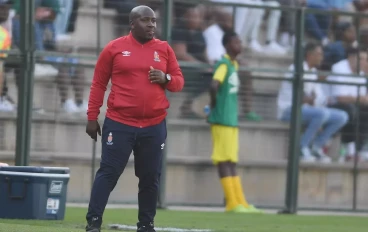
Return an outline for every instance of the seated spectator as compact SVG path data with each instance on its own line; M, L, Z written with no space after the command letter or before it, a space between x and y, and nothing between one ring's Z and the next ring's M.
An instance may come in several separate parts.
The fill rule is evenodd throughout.
M0 0L0 4L4 5L3 6L7 5L9 9L8 11L7 9L8 15L8 17L6 21L2 23L2 26L7 30L10 35L11 39L12 37L12 20L15 15L15 11L12 9L11 8L12 4L12 0ZM6 14L1 14L4 15Z
M235 30L240 36L243 40L243 42L247 42L250 49L256 52L267 52L267 54L286 54L286 49L281 46L277 43L277 37L281 15L281 11L277 10L271 10L268 17L267 26L266 42L266 46L262 46L259 41L259 34L261 26L262 21L265 13L265 9L254 8L236 7L235 24ZM250 4L260 6L269 6L276 7L280 5L277 1L248 0L247 0L213 0L211 1L218 2ZM227 11L227 12L232 13L232 7L227 7L223 9Z
M177 15L178 19L179 19L172 31L172 47L179 61L185 61L200 64L204 64L208 63L206 48L206 44L202 29L203 21L201 13L197 6L187 7L183 15ZM182 117L189 118L197 118L197 116L192 109L192 105L194 98L198 96L205 91L208 85L205 81L211 81L212 74L209 72L205 72L204 69L198 68L186 68L186 71L190 71L190 75L186 75L183 69L186 81L184 91L189 93L187 98L184 101L181 107ZM206 78L202 78L205 74Z
M9 32L6 28L1 25L8 20L9 10L9 6L3 3L0 3L0 50L10 50L11 46L11 36ZM0 53L0 65L0 111L2 112L6 112L13 111L14 107L7 99L3 97L3 87L5 81L4 60L2 60L8 56L4 53Z
M358 89L358 86L339 84L341 85L332 85L331 90L331 94L333 102L330 105L330 107L343 110L349 114L349 121L342 130L342 141L347 150L346 159L349 160L355 156L355 145L356 143L361 158L368 161L368 151L367 147L368 143L367 139L368 127L367 119L368 105L368 95L366 86L367 82L364 76L367 69L367 62L368 56L366 51L358 48L349 48L346 53L348 58L337 63L332 66L332 73L336 73L336 75L330 76L326 79L329 81L351 83L364 85ZM357 139L355 134L358 116L360 121L359 126L359 135ZM357 71L358 63L358 54L360 61L360 66L361 70ZM354 75L354 77L339 76L339 74L346 75ZM359 103L357 101L359 95Z
M222 43L222 39L225 33L228 31L232 30L233 26L233 18L231 14L227 12L220 12L215 16L216 18L216 22L218 23L213 24L206 29L203 33L204 39L205 37L207 55L208 59L211 64L214 64L221 59L226 52L226 51Z
M311 14L306 14L306 29L309 34L319 41L325 46L329 43L328 32L330 25L336 31L336 26L340 21L340 16L334 16L326 14ZM353 0L301 0L302 4L306 4L307 7L321 10L330 11L345 11L349 9L349 4L355 1ZM352 23L352 17L348 16L349 20L342 20L342 22L348 22Z
M59 11L59 1L51 0L35 0L35 15L36 19L35 26L35 40L36 50L41 51L45 51L47 47L53 49L55 48L55 30L53 22L55 19ZM19 15L20 5L22 0L13 0L13 9L15 10L16 14L13 20L13 33L12 31L14 45L19 48L20 42L20 26ZM42 64L35 64L35 76L53 76L57 75L57 71L52 65ZM46 45L44 40L46 31L48 31L51 33L51 37Z
M69 22L73 12L74 4L78 4L78 0L58 0L60 5L60 11L56 18L54 22L56 38L57 41L66 40L70 39L70 37L68 34L68 28Z
M61 108L64 112L69 113L86 113L88 108L88 103L84 99L84 91L85 75L84 68L80 66L71 66L63 65L59 67L59 72L56 79L58 86L60 96L61 104ZM77 58L62 59L61 57L54 61L59 62L65 62L75 64L79 62ZM72 86L74 91L74 98L68 98L69 93L69 86Z
M324 61L322 67L323 70L330 71L333 64L334 64L342 60L346 59L346 49L352 46L356 43L356 31L354 25L350 23L346 22L342 22L337 24L335 34L335 42L329 43L324 49Z
M336 3L336 7L344 11L353 12L364 12L368 7L368 1L366 0L338 0L334 1ZM340 15L339 17L338 15L338 22L346 22L353 23L354 19L352 16L344 16Z
M309 34L322 43L323 46L325 46L329 43L328 32L329 27L331 22L331 15L321 14L314 14L310 13L306 15L306 30ZM333 4L332 6L329 0L302 0L302 1L307 7L322 10L328 11L333 9Z
M203 21L199 9L196 7L191 7L185 12L183 16L175 27L172 31L172 46L174 50L178 60L191 62L202 63L208 63L208 59L206 53L206 48L205 39L203 35L202 29L202 25Z
M67 26L66 34L75 32L77 17L78 19L78 12L80 5L80 0L73 0L73 4L69 19Z
M304 87L304 95L303 104L301 108L302 122L305 127L305 130L301 137L300 145L302 161L313 162L317 159L323 162L330 162L331 158L325 154L323 148L332 136L342 128L346 123L348 119L348 115L342 110L327 108L326 99L319 83L311 82L305 82ZM311 72L303 75L303 80L318 80L317 74L314 74L321 63L323 58L323 51L321 46L316 44L311 43L306 45L305 50L305 59L303 65L304 72ZM292 99L293 90L291 81L284 81L281 86L278 96L278 118L283 121L290 121L291 117ZM286 75L287 78L294 78L292 73ZM294 71L294 67L292 64L289 69L290 71ZM311 145L313 149L309 149Z
M60 106L61 112L72 113L70 114L79 113L85 113L88 107L87 103L84 99L85 72L83 66L79 66L59 65L58 68L58 74L56 77L56 81L60 96ZM13 111L15 103L8 95L8 89L5 81L2 93L2 99L7 110L2 111ZM48 60L57 63L65 63L76 64L80 61L75 58L71 58L67 59L62 57L49 57ZM74 93L74 97L70 98L68 97L69 93L69 87L72 86ZM36 108L32 109L37 112L41 112L45 109ZM16 84L19 85L19 75L16 75ZM19 67L15 70L19 73ZM72 51L62 51L68 53ZM1 103L0 105L0 112L1 110Z
M295 42L295 30L296 16L295 12L291 11L283 11L281 16L280 33L281 31L280 40L280 44L284 47L293 47ZM278 0L279 3L283 6L292 7L296 7L300 6L301 2L301 0Z

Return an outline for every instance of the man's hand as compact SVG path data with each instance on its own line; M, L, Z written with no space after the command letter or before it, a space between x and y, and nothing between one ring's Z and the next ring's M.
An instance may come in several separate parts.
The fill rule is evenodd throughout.
M155 69L151 66L150 65L149 77L149 81L150 79L151 83L164 84L167 82L166 78L165 73L164 73L160 70Z
M88 121L86 128L86 132L93 140L97 141L97 134L101 136L101 131L100 126L97 120L95 121Z

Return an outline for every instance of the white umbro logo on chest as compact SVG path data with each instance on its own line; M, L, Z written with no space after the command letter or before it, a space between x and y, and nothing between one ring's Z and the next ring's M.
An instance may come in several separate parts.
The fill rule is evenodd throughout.
M131 52L129 51L123 51L122 54L122 56L130 56Z

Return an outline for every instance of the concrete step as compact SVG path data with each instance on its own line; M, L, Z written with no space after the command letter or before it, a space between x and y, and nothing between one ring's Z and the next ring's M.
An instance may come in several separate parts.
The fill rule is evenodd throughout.
M55 154L62 153L69 153L78 156L82 156L82 154L91 154L92 150L92 141L85 133L86 117L79 115L51 115L34 113L33 117L31 139L31 152L46 152L44 157L51 157ZM285 160L287 157L289 145L288 135L289 136L288 124L277 122L267 122L257 123L245 122L240 124L239 160L244 161ZM169 134L167 147L168 151L168 156L191 156L196 157L209 158L212 151L212 144L209 126L204 120L178 120L169 118L167 125ZM0 150L7 151L15 151L16 141L16 124L15 115L2 113L0 116L0 135ZM339 138L334 139L334 144L330 150L332 157L337 159L339 144ZM97 141L97 154L100 154L101 147L101 143ZM104 117L101 115L99 122L102 127Z
M86 117L75 115L42 115L34 112L33 116L31 140L31 150L35 152L50 152L50 156L56 153L91 154L92 150L92 141L85 133ZM287 157L288 143L288 125L277 122L264 122L262 123L242 123L240 127L240 160L283 160ZM209 125L202 120L182 120L168 119L168 130L169 134L168 143L168 152L169 156L188 156L205 157L209 158L212 151L212 145ZM14 151L16 144L16 124L15 115L2 113L0 116L0 128L1 132L0 141L0 150L9 151ZM100 141L97 144L97 151L100 152ZM102 126L103 120L103 115L99 120Z
M186 156L172 156L167 159L166 186L166 199L169 204L212 206L223 206L223 192L217 174L217 170L207 158L184 155ZM351 208L353 196L353 164L347 164L301 164L299 174L298 207L307 207ZM247 161L241 162L237 167L238 173L241 178L248 201L258 206L272 206L280 208L284 206L286 179L286 161L265 161L261 162ZM67 167L71 168L71 177L68 187L67 202L88 202L91 188L91 160L65 157L61 154L47 159L41 154L33 153L31 165L38 166ZM128 164L116 187L109 198L109 203L137 203L138 181L134 174L134 168L132 159ZM365 183L368 176L368 164L361 164L358 171L359 175L357 186L357 203L359 209L366 209L368 205L368 187ZM0 152L0 159L4 162L12 163L13 157Z

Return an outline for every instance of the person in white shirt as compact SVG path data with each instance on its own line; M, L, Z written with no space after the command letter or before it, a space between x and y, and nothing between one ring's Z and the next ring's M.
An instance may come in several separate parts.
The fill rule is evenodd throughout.
M283 55L287 53L286 49L277 43L277 39L278 31L280 23L281 15L281 10L270 10L267 21L266 40L266 45L262 46L259 41L259 35L263 18L265 14L266 10L258 8L237 7L235 13L235 23L234 28L237 34L239 34L244 43L244 44L248 44L249 48L253 51L261 53ZM281 5L275 0L210 0L216 2L229 3L246 4L260 6L266 6L277 7ZM233 12L233 8L231 7L222 8L231 14Z
M303 124L305 128L304 132L301 137L300 145L301 149L301 157L302 161L313 162L317 159L323 162L330 162L331 158L324 153L323 148L332 136L340 130L348 121L348 114L343 110L328 108L327 105L327 100L324 94L320 83L312 82L304 82L304 95L303 104L301 110ZM304 80L317 80L318 78L316 72L323 59L323 53L322 46L314 43L308 43L305 48L305 60L303 64L303 68L305 73L303 77ZM290 121L291 117L292 99L292 82L284 80L279 91L277 103L278 105L278 119L284 121ZM291 72L286 75L287 78L293 78L292 70L293 72L295 66L291 65L289 69Z
M222 59L223 55L225 55L226 51L222 43L223 37L226 31L233 31L233 19L232 14L225 11L217 11L215 17L216 23L208 27L203 33L206 43L206 50L208 59L210 64L214 64L218 61Z
M361 50L358 48L350 48L346 50L347 58L337 63L332 66L332 73L336 73L326 78L329 81L351 83L357 84L356 85L342 84L338 85L332 85L330 88L331 102L330 107L340 109L346 111L349 116L349 121L343 129L342 132L342 142L345 144L347 152L346 156L346 160L350 160L355 157L356 145L359 152L360 157L368 161L367 137L368 129L367 117L368 105L368 98L366 86L367 82L364 71L368 66L367 62L368 56L366 51ZM358 121L358 117L360 118L359 127L359 135L357 139L355 131ZM337 74L348 75L355 75L355 77L340 76ZM360 63L360 72L357 71L358 63ZM362 85L360 87L356 86L358 84ZM358 62L358 56L359 54L359 61ZM358 95L359 97L359 103L358 100Z

